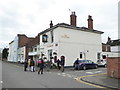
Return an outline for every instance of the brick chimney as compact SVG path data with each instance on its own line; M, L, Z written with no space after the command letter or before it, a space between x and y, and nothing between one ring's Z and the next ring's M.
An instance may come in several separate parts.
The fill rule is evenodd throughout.
M93 29L93 21L92 16L88 15L88 27L89 29Z
M77 15L76 17L75 12L72 12L70 16L70 25L75 26L76 26L76 21Z
M53 26L52 19L50 23L50 28L54 27Z

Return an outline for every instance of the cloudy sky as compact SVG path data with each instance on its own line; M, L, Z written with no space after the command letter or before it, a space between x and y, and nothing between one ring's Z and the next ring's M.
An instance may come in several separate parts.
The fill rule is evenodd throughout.
M94 29L96 30L103 31L104 33L102 36L102 42L106 42L108 36L112 38L110 39L117 39L118 37L118 1L120 0L0 0L0 48L8 47L9 43L14 39L17 34L25 34L29 37L33 37L37 36L38 33L48 28L49 28L50 19L51 20L52 20L54 25L58 23L70 23L70 17L71 11L75 11L77 16L77 26L82 27L82 26L87 27L87 21L88 15L92 15L94 22Z

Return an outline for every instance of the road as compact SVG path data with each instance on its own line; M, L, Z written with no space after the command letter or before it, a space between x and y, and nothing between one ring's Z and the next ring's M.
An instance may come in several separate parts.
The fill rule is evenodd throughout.
M25 72L24 73L23 68L21 65L11 64L13 63L2 62L2 88L98 88L98 87L91 85L86 84L78 81L76 79L77 77L89 75L93 74L102 73L106 72L106 69L104 68L93 69L87 70L83 71L85 70L79 70L79 71L71 69L65 69L65 72L62 73L61 71L54 69L55 70L50 70L49 72L45 70L43 75L38 75L37 72L31 72L29 71Z

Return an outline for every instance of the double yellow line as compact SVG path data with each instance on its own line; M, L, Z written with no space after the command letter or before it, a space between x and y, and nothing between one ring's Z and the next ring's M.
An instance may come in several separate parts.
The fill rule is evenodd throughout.
M93 75L81 76L74 79L81 83L85 84L98 88L103 88L108 90L108 88L102 86L89 83L81 80L82 78L95 76L104 75L107 73L103 73L99 74L95 74ZM111 90L110 88L109 90Z

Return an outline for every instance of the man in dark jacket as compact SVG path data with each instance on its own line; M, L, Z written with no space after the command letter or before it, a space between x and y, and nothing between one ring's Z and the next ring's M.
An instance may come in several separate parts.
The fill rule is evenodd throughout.
M39 75L41 71L41 74L43 74L44 62L42 58L38 60L38 64L39 68L38 73Z
M61 63L59 59L57 61L57 67L60 71L60 63Z
M33 60L32 59L30 63L31 71L32 72L34 72L34 66L35 64Z
M24 66L24 71L27 71L28 63L27 59L26 61L25 59Z
M65 57L63 56L61 56L61 71L64 72L64 68L65 62Z

